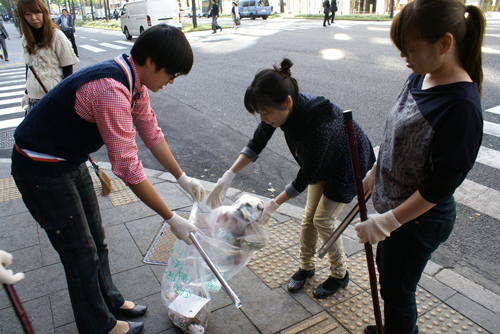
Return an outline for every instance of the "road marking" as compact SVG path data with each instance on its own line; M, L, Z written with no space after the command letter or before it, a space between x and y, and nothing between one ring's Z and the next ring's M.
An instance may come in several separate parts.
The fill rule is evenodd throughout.
M15 99L0 100L0 105L4 105L16 103L21 103L22 98L13 98Z
M500 207L498 204L498 200L500 197L500 192L491 188L482 185L469 180L465 179L461 185L455 192L454 196L456 201L461 204L479 211L500 221Z
M25 68L17 67L16 68L12 68L1 70L0 69L0 73L9 72L9 73L13 71L16 71L25 70Z
M484 111L497 114L500 114L500 105L486 110Z
M0 93L0 98L11 97L13 96L24 95L24 90L20 90L22 91L17 91L4 93Z
M97 42L99 40L94 39L91 39L91 41Z
M500 169L500 152L483 146L481 146L476 161L485 165L498 169Z
M500 124L484 121L484 126L483 131L485 134L492 135L498 137L500 137Z
M0 129L5 129L9 128L16 127L24 120L24 117L20 118L18 118L2 121L0 121Z
M86 37L80 36L80 38L85 39L86 39Z
M132 46L135 44L133 42L123 41L114 41L114 43L118 43Z
M89 50L93 52L104 52L107 50L102 49L89 45L81 45L78 47L83 48Z
M16 85L14 86L0 87L0 91L4 91L18 89L24 89L25 87L25 85Z
M108 43L98 43L102 46L111 48L119 50L122 49L126 49L126 47L118 45L116 45Z
M25 82L25 80L13 80L9 81L4 81L0 83L0 84L4 85L2 84L9 84L21 82Z
M12 114L20 112L24 112L24 110L20 107L22 106L18 106L16 107L12 107L8 108L0 109L0 116L5 115Z
M9 76L19 74L25 74L25 71L23 70L19 71L19 70L15 71L12 71L4 73L0 73L0 76Z

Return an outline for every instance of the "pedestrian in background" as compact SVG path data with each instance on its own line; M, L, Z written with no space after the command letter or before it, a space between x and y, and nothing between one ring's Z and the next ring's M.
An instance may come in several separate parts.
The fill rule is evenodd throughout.
M331 15L330 20L331 18L331 23L334 23L335 15L338 9L337 1L336 0L332 0L331 5L331 10L330 8Z
M26 90L21 103L22 107L27 106L26 113L45 95L45 91L28 67L32 65L40 79L49 91L65 78L69 76L73 73L73 65L77 64L79 61L74 52L69 41L57 25L53 24L46 6L41 0L19 0L17 11L19 17L22 34L22 40L23 52L20 60L26 64Z
M61 29L66 36L71 42L75 54L78 58L78 51L75 40L74 33L75 32L74 21L73 16L67 13L69 12L65 9L62 10L62 15L60 16L58 20L58 24L61 28Z
M3 50L3 57L1 53L0 54L0 59L4 59L5 57L5 61L9 61L8 57L8 53L6 44L5 40L7 39L10 40L10 38L3 24L3 21L1 17L0 19L0 49Z
M330 20L329 22L330 17L329 16L330 8L330 4L329 0L325 0L324 2L323 0L324 15L324 19L323 26L327 26L326 25L327 22L329 26L330 24Z
M199 181L186 175L178 165L166 142L150 104L148 89L154 93L174 82L175 78L189 73L193 63L193 51L181 29L166 25L156 25L141 34L131 49L131 56L123 55L83 69L67 78L51 90L32 110L14 132L15 145L12 154L12 174L26 206L35 220L45 231L52 245L58 253L64 268L73 312L79 334L138 333L143 329L143 322L116 321L115 313L130 317L142 316L148 308L126 300L113 282L109 265L108 250L98 202L86 162L90 153L97 151L105 144L113 172L148 206L170 225L170 229L176 237L190 244L189 232L196 232L195 226L170 210L148 179L137 155L136 133L140 136L145 145L162 166L176 178L180 186L197 202L202 202L205 191Z
M325 243L336 229L335 220L346 203L350 203L356 194L355 186L347 138L344 128L342 112L340 108L323 97L300 93L297 81L291 75L292 62L285 58L279 67L259 71L246 91L244 101L246 109L251 113L260 115L261 122L254 133L253 137L242 151L232 166L217 182L207 199L207 204L213 208L222 204L230 184L238 172L257 159L278 126L283 131L290 151L300 167L296 179L289 183L278 197L266 203L259 224L265 224L280 205L291 198L295 198L308 188L307 202L301 226L300 245L300 268L290 279L288 286L289 292L297 292L304 286L307 280L315 274L315 255L319 235ZM347 260L343 246L343 242L340 237L329 250L330 276L312 292L315 297L322 298L332 295L342 287L347 287L349 280L349 274L347 270ZM354 126L359 155L361 172L364 176L376 160L370 141L355 121Z
M222 28L219 24L218 26L217 20L219 16L219 7L215 0L212 0L212 8L211 12L212 20L212 25L213 33L211 34L216 34L217 31L215 30L220 29L220 32L222 32Z
M238 8L236 3L234 2L232 2L231 16L233 21L233 23L232 28L235 29L237 28L237 24L238 26L240 21L240 16Z
M377 244L376 262L378 266L381 296L384 301L385 334L418 334L417 309L415 293L423 271L432 254L451 234L456 218L456 205L453 195L473 166L481 144L483 128L482 109L480 100L483 77L481 49L485 32L486 20L483 12L476 6L465 6L461 0L416 0L407 4L393 20L390 33L391 39L406 62L406 66L413 71L405 83L388 115L376 165L368 174L363 183L364 189L373 189L373 205L378 214L369 215L367 220L356 224L355 228L360 243ZM375 325L365 328L366 334L376 334Z

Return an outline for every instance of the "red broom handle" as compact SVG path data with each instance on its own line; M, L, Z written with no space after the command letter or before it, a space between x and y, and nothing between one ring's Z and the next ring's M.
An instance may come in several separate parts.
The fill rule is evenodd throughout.
M26 334L35 334L34 330L28 317L23 307L19 298L13 285L3 284L5 289L12 304L15 310L16 314L20 321Z
M367 220L367 212L363 189L361 169L360 169L357 148L352 120L352 110L345 110L343 113L347 136L348 136L348 140L355 183L361 221ZM372 299L374 310L374 314L376 322L377 334L383 334L383 330L380 307L379 303L377 285L372 246L368 242L364 244L369 274Z

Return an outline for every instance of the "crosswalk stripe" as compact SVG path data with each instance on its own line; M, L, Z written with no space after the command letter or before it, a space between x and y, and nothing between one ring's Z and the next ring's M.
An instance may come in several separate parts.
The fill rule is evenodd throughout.
M500 105L486 110L485 111L497 114L500 114Z
M456 201L461 204L479 211L500 221L500 207L498 204L498 198L500 198L500 192L491 188L482 185L469 180L465 179L458 189L455 191L454 196Z
M24 89L25 87L25 85L14 85L16 86L12 86L0 87L0 91L4 91L18 89Z
M484 121L484 126L483 131L485 134L492 135L498 137L500 137L500 124Z
M22 109L20 105L19 106L2 109L0 109L0 116L5 115L21 112L25 112Z
M24 76L25 75L25 71L13 71L11 72L1 73L0 76L5 76L20 77L22 75Z
M114 43L118 43L132 46L135 44L133 42L123 41L114 41Z
M21 103L22 98L16 98L12 99L0 100L0 105L4 105L16 103Z
M0 98L9 97L15 96L24 95L24 90L20 90L22 91L17 91L4 93L0 93Z
M0 85L9 84L23 82L25 82L25 79L22 79L18 80L4 81L0 82Z
M0 69L0 73L10 72L15 71L25 70L25 68L17 67L16 68L12 68L1 70Z
M0 129L4 129L9 128L16 127L23 121L24 117L20 118L18 118L6 120L4 121L0 121Z
M105 52L106 50L89 45L80 45L79 48L83 48L93 52Z
M119 50L121 49L125 49L127 48L119 45L116 45L108 43L98 43L102 46L111 48Z
M500 152L483 146L481 146L476 161L485 165L498 169L500 169Z

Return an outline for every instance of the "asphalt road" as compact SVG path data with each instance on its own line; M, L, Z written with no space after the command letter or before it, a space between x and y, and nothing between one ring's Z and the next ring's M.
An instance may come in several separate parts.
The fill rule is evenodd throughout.
M251 137L258 123L257 119L246 111L243 104L244 93L257 71L279 63L284 56L294 61L291 74L297 79L301 91L326 97L342 108L353 110L354 119L360 124L376 147L380 143L388 110L410 72L389 38L390 22L337 21L331 27L322 27L321 20L284 20L280 19L254 20L242 19L242 25L236 31L225 27L221 33L213 34L209 31L187 34L195 55L194 65L190 74L179 78L159 92L150 94L151 103L169 145L181 167L188 175L214 182L227 170ZM477 216L475 210L463 205L458 205L456 227L451 237L434 255L432 260L446 267L453 267L463 275L498 293L500 292L500 265L499 220L484 214ZM277 132L257 161L238 174L231 186L271 198L278 195L295 176L298 168L287 148L281 130ZM75 70L130 51L130 46L122 32L79 28L76 37L81 61ZM488 26L484 52L484 77L482 103L485 110L500 105L500 20L490 20ZM500 192L500 170L477 162L467 179ZM139 141L139 156L146 168L163 169ZM484 134L483 146L500 151L499 136ZM500 114L484 113L485 121L500 124ZM106 152L104 148L94 155L94 160L107 161ZM306 193L291 201L294 205L305 206ZM219 19L220 24L230 26L230 19ZM199 24L209 23L208 19L201 18ZM103 51L96 52L96 47Z

